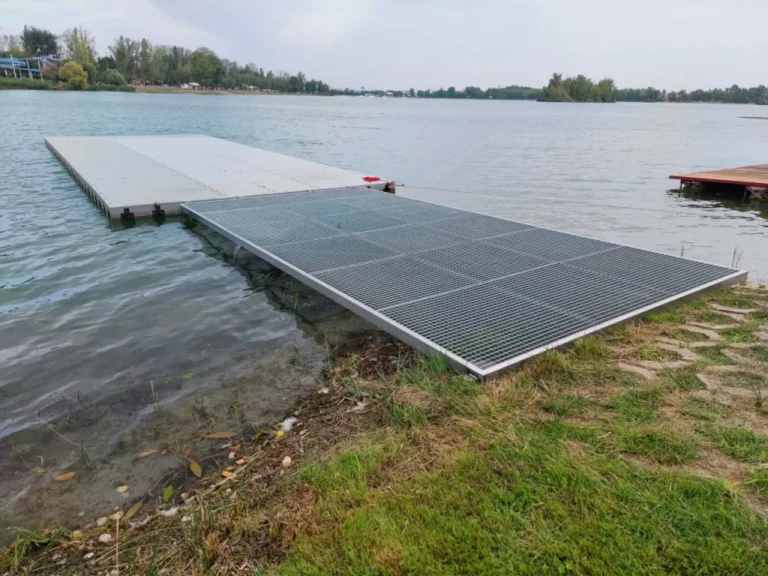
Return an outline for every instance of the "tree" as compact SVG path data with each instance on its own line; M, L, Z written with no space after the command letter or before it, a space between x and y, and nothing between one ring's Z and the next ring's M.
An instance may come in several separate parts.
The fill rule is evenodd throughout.
M598 83L599 93L600 91L600 97L603 102L616 102L616 89L615 82L610 78L605 78Z
M4 35L0 35L0 55L17 56L24 56L23 51L21 37L14 35L2 34Z
M87 75L87 79L90 83L94 83L97 81L98 75L96 66L91 62L84 62L81 66Z
M110 69L102 74L103 83L115 86L121 86L126 85L126 80L116 69Z
M87 87L87 74L81 65L73 61L69 61L62 65L58 73L58 78L66 83L70 89L85 90Z
M217 86L225 74L225 70L221 61L211 49L201 47L191 54L190 59L190 66L192 78L201 85L206 86Z
M139 77L145 82L151 79L152 63L153 49L151 43L146 39L142 39L140 44L139 57Z
M108 48L114 59L117 71L127 78L135 78L138 71L139 47L139 42L133 40L127 37L121 36L115 40L114 43Z
M95 40L89 32L81 27L76 27L65 31L60 37L61 47L61 54L65 59L72 60L78 63L92 62L96 60L97 53L96 51Z
M32 26L25 26L21 37L21 41L24 51L31 56L57 55L59 51L58 43L55 35L50 31Z

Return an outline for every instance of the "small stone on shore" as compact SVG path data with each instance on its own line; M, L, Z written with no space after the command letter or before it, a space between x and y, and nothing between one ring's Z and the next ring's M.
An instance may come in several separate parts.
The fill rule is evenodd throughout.
M283 460L282 462L282 466L285 468L287 468L291 466L292 462L292 460L290 456L286 456Z
M99 542L103 544L109 544L112 540L113 539L112 535L108 533L104 533L99 536Z

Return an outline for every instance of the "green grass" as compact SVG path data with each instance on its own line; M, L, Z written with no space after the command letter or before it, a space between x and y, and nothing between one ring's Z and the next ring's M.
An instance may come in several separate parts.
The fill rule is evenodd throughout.
M690 462L699 458L698 443L693 436L681 435L660 431L625 430L620 432L620 449L624 452L646 456L659 463L666 464L682 464Z
M750 298L737 294L732 291L725 290L715 294L710 297L710 301L715 302L723 306L735 308L746 309L754 308L756 307L754 303Z
M764 437L756 434L750 430L739 427L730 427L728 428L719 428L704 430L703 433L715 443L720 451L729 456L741 461L757 463L768 461L768 440Z
M724 406L709 400L693 397L688 400L684 406L680 409L680 413L703 421L710 422L720 419L724 416L727 410Z
M663 393L661 387L652 387L654 388L630 390L621 394L612 400L607 404L609 408L615 410L622 416L628 420L634 422L650 422L656 419L658 415L658 409L661 403Z
M667 332L669 337L683 342L705 342L711 340L706 335L681 328L675 328Z
M661 372L660 375L662 381L669 390L681 390L686 391L704 389L705 385L697 376L702 367L698 362L686 367L678 369L668 369Z
M576 416L587 412L593 405L590 401L578 395L569 394L561 397L553 397L548 399L543 402L542 407L548 412L552 413L561 418Z
M768 346L764 346L756 346L749 348L739 349L737 352L738 354L748 358L762 362L768 363Z
M733 387L753 390L757 388L768 388L768 380L766 376L745 372L738 371L740 372L724 372L719 375L720 380L727 385Z
M418 475L404 482L379 486L375 482L361 483L361 475L354 473L356 491L322 490L316 517L323 528L297 537L286 560L274 569L281 575L486 574L654 574L658 573L755 574L768 572L768 549L761 544L768 536L767 520L735 501L722 484L687 475L647 471L611 457L567 446L548 428L516 428L520 442L499 438L438 471Z
M697 311L693 316L696 321L714 324L724 325L736 323L734 319L724 314L709 309L707 310Z
M275 448L278 463L289 450L295 462L262 491L262 462L250 467L254 476L237 479L231 485L235 499L221 490L198 500L185 512L193 521L175 521L133 532L121 543L120 556L127 573L155 574L159 568L170 573L240 573L242 566L254 566L255 574L367 576L399 575L596 574L768 574L768 517L753 510L728 481L697 477L678 465L694 462L714 444L727 455L755 464L768 461L768 440L746 428L722 425L731 412L755 409L740 402L730 409L692 393L705 387L695 375L709 365L724 363L720 347L698 350L705 358L685 368L658 371L659 382L648 383L618 369L616 363L630 346L635 350L663 328L656 326L646 330L621 327L538 357L507 376L482 384L456 374L440 358L403 353L395 372L362 378L354 360L328 371L331 406L324 406L322 419L307 417L300 457L295 436L287 435ZM0 574L38 571L56 553L46 541L30 541L17 548L23 558L15 566L10 549L0 553ZM694 316L714 321L706 303L698 301L659 314L659 321L685 320ZM744 491L768 497L768 471L756 470L749 476L738 472ZM313 443L313 428L332 420L339 444ZM83 550L74 546L61 550L80 570ZM657 360L668 353L648 345L640 353ZM26 558L40 547L49 553L34 566ZM205 406L195 406L195 416L202 421L209 417ZM355 411L357 402L368 402L366 411ZM680 404L679 413L666 409Z
M745 484L753 489L764 497L768 498L768 469L760 469L754 470Z
M760 327L759 323L749 321L732 328L728 328L720 331L721 334L726 341L730 343L753 343L757 341L756 332Z
M712 347L702 347L696 349L696 353L705 359L711 364L718 365L732 365L736 363L721 352L726 346L714 346Z

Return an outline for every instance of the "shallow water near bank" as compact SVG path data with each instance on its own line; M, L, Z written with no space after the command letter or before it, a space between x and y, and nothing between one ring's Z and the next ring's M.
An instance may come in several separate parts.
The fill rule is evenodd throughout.
M619 104L605 107L523 102L476 102L338 98L46 93L0 91L0 157L5 168L0 195L0 525L38 527L80 518L89 522L124 501L114 488L125 483L136 497L183 464L175 457L137 459L135 454L149 448L198 439L204 430L262 425L285 414L296 399L316 385L328 333L339 339L354 337L367 328L363 322L260 261L241 255L233 262L231 245L217 234L182 220L115 231L43 145L45 135L202 133L399 181L404 195L548 227L750 270L754 279L768 279L767 223L755 206L670 192L669 173L762 163L768 155L768 124L737 118L753 111L747 106ZM66 470L79 471L73 483L52 484L52 477ZM194 442L197 457L203 458L213 447ZM90 469L75 444L87 447ZM303 361L300 372L291 361L298 352ZM52 423L64 438L45 428Z

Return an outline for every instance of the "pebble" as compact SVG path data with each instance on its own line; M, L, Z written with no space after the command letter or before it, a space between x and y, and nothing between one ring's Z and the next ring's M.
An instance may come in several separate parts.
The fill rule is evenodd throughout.
M296 417L291 416L287 418L280 424L280 428L285 432L289 432L291 430L298 420Z
M185 492L183 492L180 497L181 497L182 500L185 500L189 498L189 493Z
M79 530L76 530L71 533L71 538L74 540L79 540L83 538L83 532Z
M181 520L182 523L184 523L188 522L192 520L192 517L188 515L185 515Z
M287 468L291 466L292 462L292 460L290 456L286 456L283 460L282 462L282 466L285 468Z
M87 552L83 557L83 559L87 561L88 560L92 559L95 555L95 553L93 552Z
M107 517L102 517L98 519L97 518L96 525L99 527L104 526L108 520Z
M122 485L116 488L118 493L122 494L127 492L129 488L127 485Z
M99 536L99 542L103 544L109 544L112 540L113 539L112 535L108 533L104 533Z

